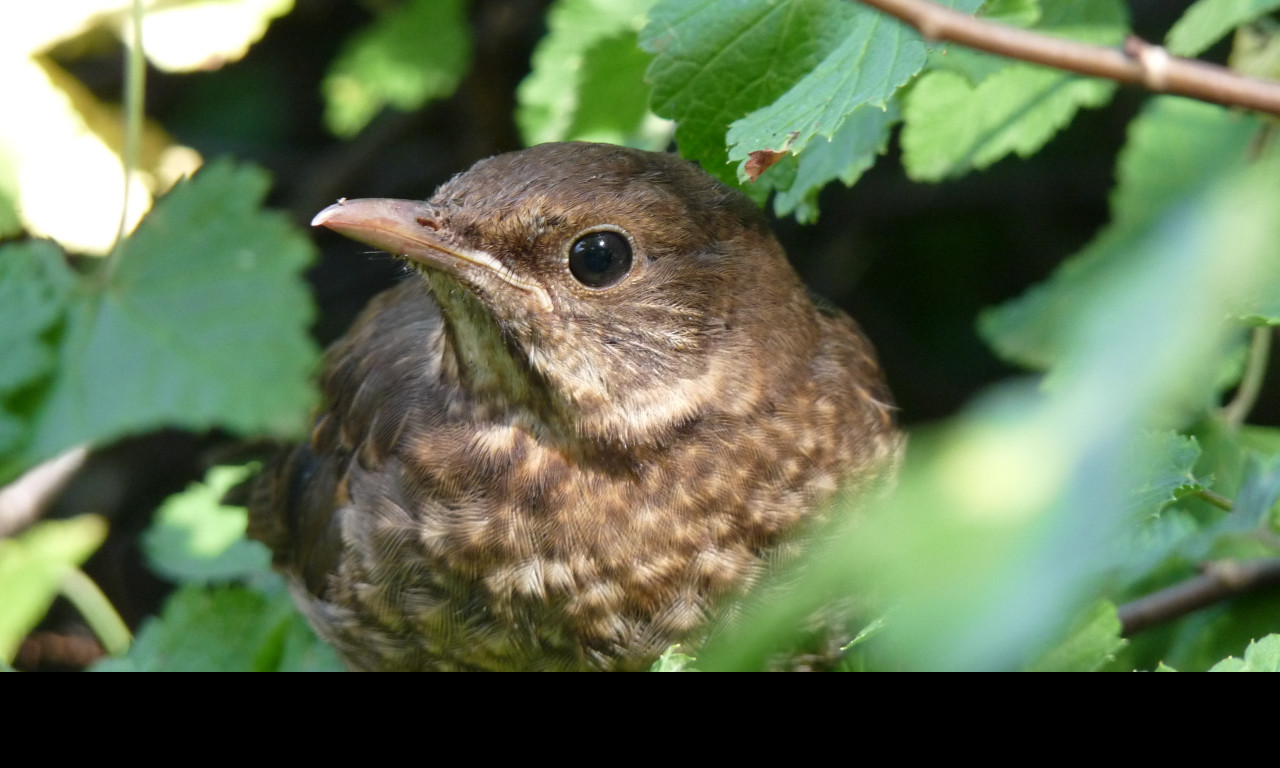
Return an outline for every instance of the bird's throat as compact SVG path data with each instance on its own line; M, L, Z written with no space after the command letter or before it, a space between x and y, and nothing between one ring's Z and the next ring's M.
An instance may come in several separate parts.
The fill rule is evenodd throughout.
M498 323L486 305L468 288L448 274L434 270L422 270L423 275L444 316L449 345L442 362L444 376L454 379L476 404L492 408L494 418L504 412L525 411L542 417L547 411L545 385Z

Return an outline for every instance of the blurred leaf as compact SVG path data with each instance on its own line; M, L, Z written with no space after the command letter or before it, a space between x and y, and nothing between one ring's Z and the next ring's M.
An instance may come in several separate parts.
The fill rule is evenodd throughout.
M95 275L81 280L61 340L58 369L47 394L33 408L34 436L23 457L32 464L82 442L103 442L158 426L179 426L197 430L219 426L243 433L297 434L314 397L309 380L316 353L307 331L312 314L308 294L298 275L312 258L312 247L283 216L258 209L269 182L262 171L217 162L164 198L135 234L122 245L118 265L102 285Z
M1168 210L1134 235L1130 261L1100 285L1074 323L1063 330L1061 353L1051 387L1007 386L996 389L943 428L915 433L897 492L872 517L851 521L840 545L798 575L807 587L769 618L755 621L758 626L793 626L826 590L840 587L845 594L881 594L895 612L881 644L899 656L891 665L928 669L1020 669L1063 632L1064 619L1097 599L1129 517L1135 479L1150 462L1141 434L1161 422L1170 402L1182 399L1183 382L1219 357L1227 330L1222 317L1245 286L1279 291L1280 220L1268 213L1280 208L1275 171L1264 164L1230 170L1192 199ZM752 663L769 638L753 638L737 649L713 648L699 656L704 669Z
M1116 188L1112 196L1113 222L1085 250L1065 263L1049 280L980 317L979 330L1000 356L1028 367L1047 368L1060 358L1066 334L1081 323L1092 310L1091 298L1131 267L1137 252L1135 241L1143 236L1144 228L1174 205L1244 165L1250 139L1261 126L1253 117L1236 114L1216 106L1170 97L1150 99L1143 113L1130 125L1129 138L1118 160ZM1208 372L1216 383L1216 371ZM1159 323L1153 316L1145 322Z
M116 240L124 204L121 158L124 137L118 108L103 103L80 82L48 59L0 56L0 81L5 83L7 102L21 110L23 119L0 120L0 167L0 195L11 189L16 195L14 202L23 225L34 235L52 238L71 251L104 254ZM152 193L166 189L177 177L198 167L200 160L195 151L175 145L159 127L148 122L143 130L139 167L130 178L127 229L131 229L150 207Z
M1280 614L1280 599L1273 590L1250 593L1203 609L1160 631L1132 638L1130 646L1138 651L1147 646L1143 656L1137 659L1140 668L1149 668L1162 661L1181 671L1206 671L1230 655L1240 655L1253 640L1270 634L1276 627L1276 616Z
M1253 458L1248 464L1243 484L1234 505L1233 512L1223 530L1240 531L1250 531L1262 528L1267 522L1269 513L1280 499L1280 456L1272 455L1263 458Z
M69 520L41 522L15 538L0 539L0 629L0 659L11 662L20 643L42 618L58 593L65 572L82 564L105 540L108 527L102 518L90 514Z
M1280 7L1280 0L1200 0L1189 8L1170 30L1166 38L1166 46L1171 53L1182 56L1197 56L1233 29Z
M1280 428L1249 425L1245 425L1238 430L1238 436L1241 444L1245 447L1264 455L1275 455L1280 454Z
M0 141L0 239L12 236L21 231L22 227L17 207L19 196L16 159L10 156L11 152L4 143Z
M65 265L59 248L46 241L32 241L0 248L0 348L5 349L5 365L0 367L0 456L11 454L28 438L29 427L20 417L21 406L18 401L23 389L32 386L53 372L57 349L52 333L67 311L76 277ZM17 465L6 469L0 461L0 483L24 467Z
M270 21L292 10L294 0L144 0L143 37L147 56L157 68L173 71L213 68L242 57L250 45L260 39ZM105 27L119 33L128 26L125 22L131 10L131 0L60 0L53 2L27 4L21 13L9 14L0 30L0 51L26 56L44 52L56 44L84 34L91 29Z
M1280 672L1280 635L1272 634L1250 644L1246 650L1243 659L1232 657L1225 659L1212 667L1209 671L1216 672Z
M1132 492L1130 505L1133 519L1140 520L1154 516L1170 504L1192 493L1206 488L1208 484L1195 476L1194 468L1200 456L1200 449L1194 437L1185 436L1169 430L1143 433L1136 447L1138 459L1135 476L1142 484Z
M160 615L144 624L128 654L123 657L105 660L94 666L95 671L329 671L341 669L335 655L314 638L308 642L297 624L303 621L280 585L270 594L241 587L211 588L189 584L171 595Z
M154 2L144 15L142 36L146 58L160 70L175 72L215 69L243 57L250 46L260 40L273 19L291 12L295 0L182 0L170 2Z
M260 543L246 539L247 515L243 508L221 505L221 499L232 487L245 480L256 470L255 466L242 467L216 467L210 470L205 483L194 484L183 493L173 495L161 506L153 523L144 535L143 546L151 567L158 574L180 582L208 583L245 577L268 571L271 560L270 552Z
M70 300L75 283L75 275L68 269L58 248L48 241L31 241L8 246L0 250L0 314L0 348L5 349L5 365L0 370L0 394L7 394L51 372L54 362L53 345L50 339L42 337L62 319Z
M446 97L453 93L468 67L470 59L470 31L466 25L466 0L409 0L384 14L348 39L324 80L322 88L326 103L325 122L336 135L348 137L360 132L386 105L405 111L417 109L433 99Z
M1259 78L1280 79L1280 26L1273 26L1267 30L1254 27L1243 27L1237 30L1228 64L1231 68L1244 75Z
M1013 61L1007 58L959 45L949 45L944 47L936 46L929 50L927 56L927 68L949 70L962 75L974 86L994 73L1012 65ZM978 11L977 16L1011 26L1026 28L1037 24L1042 14L1039 0L988 0Z
M985 19L1014 26L1029 27L1037 23L1042 15L1040 0L988 0L983 5L977 15Z
M673 672L696 671L690 666L697 662L695 657L685 654L681 646L676 645L667 649L657 661L656 660L650 669L651 672Z
M274 664L275 671L286 672L341 672L347 670L334 649L318 637L302 615L294 607L283 626L283 631L280 635L279 655ZM278 598L283 602L285 598Z
M1117 652L1125 646L1126 642L1120 635L1121 625L1114 605L1107 601L1101 601L1091 606L1078 617L1060 642L1028 667L1028 671L1096 671L1112 660Z
M545 142L580 140L625 144L655 150L663 149L670 140L670 127L654 131L657 119L648 109L650 90L643 77L651 58L639 48L638 34L655 0L559 0L548 12L548 32L534 51L531 74L519 85L516 118L526 146Z
M1081 107L1096 107L1108 101L1116 88L1113 82L1088 78L1020 62L1004 67L975 83L969 77L942 69L924 74L904 98L903 163L909 176L918 181L936 181L986 167L1013 151L1023 158L1033 154L1070 121ZM1127 30L1125 7L1117 0L1083 0L1072 3L1055 3L1048 6L1034 29L1051 35L1103 45L1119 44Z

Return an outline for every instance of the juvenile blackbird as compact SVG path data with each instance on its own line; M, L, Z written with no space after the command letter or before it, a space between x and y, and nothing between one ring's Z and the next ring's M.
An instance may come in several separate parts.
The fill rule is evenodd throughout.
M444 185L426 202L379 199L345 200L322 211L312 222L405 258L420 275L375 298L350 332L327 352L321 382L325 402L310 439L268 466L253 491L250 534L268 544L310 621L353 668L369 670L644 669L673 642L697 642L718 609L758 580L801 524L820 516L837 489L864 486L892 462L899 444L889 397L869 343L842 312L816 308L754 204L678 157L596 144L548 144L484 160Z

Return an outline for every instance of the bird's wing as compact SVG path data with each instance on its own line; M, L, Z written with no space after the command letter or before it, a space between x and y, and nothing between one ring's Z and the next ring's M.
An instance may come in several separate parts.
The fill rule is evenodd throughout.
M272 548L276 567L299 578L313 596L324 598L344 552L343 517L350 510L349 479L354 469L375 470L393 454L406 424L429 417L423 414L441 401L440 376L443 324L439 308L421 281L413 278L373 299L350 332L327 351L320 380L324 402L317 415L310 439L277 456L260 474L251 492L249 535Z

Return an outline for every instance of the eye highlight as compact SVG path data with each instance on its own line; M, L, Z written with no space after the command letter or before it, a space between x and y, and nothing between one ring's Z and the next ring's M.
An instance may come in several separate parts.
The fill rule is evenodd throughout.
M570 247L568 257L569 270L577 281L590 288L606 288L619 282L630 272L633 262L631 244L625 236L612 230L601 230L581 235Z

